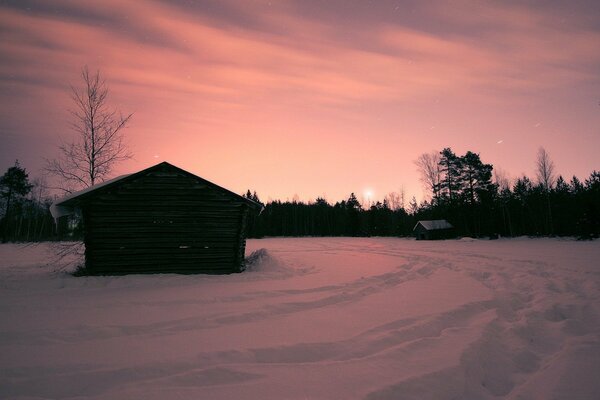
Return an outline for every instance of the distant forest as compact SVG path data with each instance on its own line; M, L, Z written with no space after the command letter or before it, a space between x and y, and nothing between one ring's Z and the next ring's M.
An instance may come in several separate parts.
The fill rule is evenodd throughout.
M390 193L383 200L366 205L361 204L353 192L346 200L331 204L321 197L310 203L298 201L272 201L267 203L260 214L251 215L248 224L248 237L255 238L270 236L410 236L418 220L445 219L455 226L456 235L478 237L519 236L572 236L588 239L600 237L600 172L594 170L584 182L573 176L569 181L555 174L553 164L543 148L538 152L536 179L521 176L511 183L490 164L483 163L478 154L469 151L463 156L456 155L449 147L441 151L421 155L415 163L421 175L424 186L430 194L430 200L418 204L414 197L406 204L402 195ZM45 181L37 178L31 182L25 169L17 162L0 177L0 228L2 241L37 241L57 239L56 227L49 211L51 201ZM70 223L71 239L79 239L81 230L76 224ZM259 194L248 190L244 197L260 202Z
M409 236L418 220L445 219L454 225L457 235L477 237L518 236L575 236L581 238L594 238L600 236L600 173L594 170L584 182L573 176L568 183L562 176L555 177L554 166L544 149L539 150L537 164L537 176L535 181L525 176L516 179L512 186L502 173L493 175L493 166L482 162L478 154L469 151L464 156L457 156L449 147L439 152L421 155L416 163L422 176L423 183L431 195L431 200L417 204L414 197L406 206L398 194L390 193L385 199L363 207L352 192L346 200L331 204L321 197L310 203L274 201L267 203L261 214L252 216L249 226L249 237L256 238L268 236ZM244 196L260 202L258 194L249 190Z

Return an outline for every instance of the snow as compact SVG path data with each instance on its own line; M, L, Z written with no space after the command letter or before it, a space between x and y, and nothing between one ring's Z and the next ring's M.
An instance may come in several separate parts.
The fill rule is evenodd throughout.
M48 244L23 246L12 244L0 245L0 399L162 399L185 398L230 399L494 399L585 399L600 398L600 265L600 243L553 239L448 240L432 242L390 238L293 238L248 240L247 254L253 253L251 265L245 273L222 276L164 274L147 276L73 277L66 272L72 260L57 260Z
M414 230L420 224L427 230L437 230L450 229L454 227L447 221L445 220L420 220L422 221L418 221L416 225L413 229Z
M50 211L53 218L57 219L63 216L70 215L74 213L74 207L70 206L66 206L60 205L66 202L81 195L91 192L108 185L121 180L131 175L132 174L124 174L89 187L83 189L79 191L71 193L59 199L52 203L50 207Z

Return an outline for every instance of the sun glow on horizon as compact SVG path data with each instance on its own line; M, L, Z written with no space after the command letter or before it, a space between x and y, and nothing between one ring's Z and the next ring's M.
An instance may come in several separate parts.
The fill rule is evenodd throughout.
M364 199L363 199L367 206L371 206L370 205L374 200L374 191L370 188L366 188L363 193Z

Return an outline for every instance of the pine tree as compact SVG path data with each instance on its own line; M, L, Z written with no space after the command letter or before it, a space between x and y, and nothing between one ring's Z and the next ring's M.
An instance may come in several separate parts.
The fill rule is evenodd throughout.
M581 193L584 189L584 187L580 180L575 176L573 176L571 181L570 184L571 191L575 194Z
M440 155L441 155L439 164L441 168L441 172L443 176L440 183L441 190L447 201L453 203L457 196L460 190L461 166L461 160L450 148L446 148L441 151Z
M360 213L362 210L361 204L357 199L354 193L352 193L348 199L345 204L347 212L347 218L349 231L347 232L352 236L358 236L360 232Z
M16 160L14 166L9 168L5 174L0 179L0 196L5 199L6 203L2 227L3 233L2 243L7 241L10 227L10 218L11 204L18 198L27 195L31 190L33 186L29 182L27 173L25 169L20 167L18 160Z
M347 201L346 202L346 206L348 210L355 210L357 211L361 209L361 207L360 203L357 199L354 193L351 193L351 194Z
M565 181L561 174L559 176L556 181L555 191L558 193L568 194L570 190L569 186Z
M479 155L468 150L465 156L461 157L461 169L462 191L466 199L469 203L474 204L483 197L488 197L491 192L495 190L495 185L491 182L493 168L491 164L484 164L480 159Z

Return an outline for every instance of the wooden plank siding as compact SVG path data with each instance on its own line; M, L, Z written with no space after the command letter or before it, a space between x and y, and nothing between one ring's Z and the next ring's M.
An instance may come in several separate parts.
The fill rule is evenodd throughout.
M86 267L93 274L105 275L139 273L229 273L242 271L244 266L246 231L249 206L245 199L216 186L197 179L192 175L164 162L163 168L148 169L147 173L93 194L82 196L78 203L83 219Z

